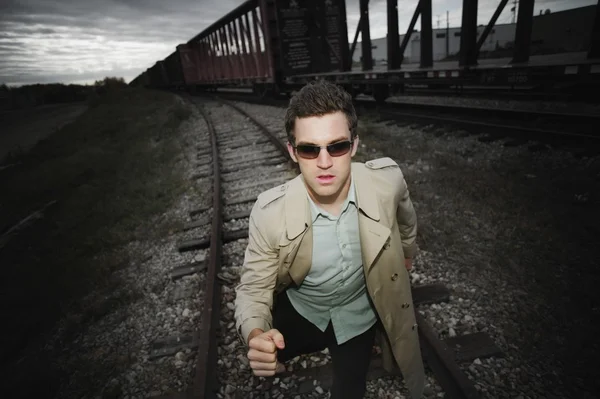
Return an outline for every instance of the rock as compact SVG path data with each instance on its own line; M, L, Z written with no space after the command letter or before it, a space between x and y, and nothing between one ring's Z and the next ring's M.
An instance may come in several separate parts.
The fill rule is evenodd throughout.
M423 393L426 396L431 396L435 393L430 385L426 385L424 388Z
M225 389L225 393L228 394L234 393L236 391L236 387L230 384L227 384Z

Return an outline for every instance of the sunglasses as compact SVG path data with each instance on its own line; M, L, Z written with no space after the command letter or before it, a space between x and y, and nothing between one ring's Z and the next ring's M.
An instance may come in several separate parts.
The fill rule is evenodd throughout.
M319 146L304 144L298 145L293 147L296 151L297 155L303 158L308 159L314 159L318 157L322 148L325 148L329 154L333 157L338 157L347 154L351 149L353 144L353 140L348 140L350 141L345 141L333 143L326 146Z

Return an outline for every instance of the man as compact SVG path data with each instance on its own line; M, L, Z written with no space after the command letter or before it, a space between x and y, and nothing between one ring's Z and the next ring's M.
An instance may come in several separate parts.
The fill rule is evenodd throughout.
M289 155L299 166L301 174L287 183L264 192L259 196L251 212L249 224L249 238L239 284L236 288L235 317L240 338L247 344L250 367L256 376L271 376L286 369L283 363L299 355L329 349L334 373L331 399L363 398L370 357L376 336L382 349L385 368L390 372L400 370L413 398L422 397L424 374L413 307L408 270L412 267L411 258L415 255L417 222L405 180L399 166L389 158L376 159L365 164L350 161L358 149L357 118L350 95L338 86L322 81L307 84L291 99L285 118Z

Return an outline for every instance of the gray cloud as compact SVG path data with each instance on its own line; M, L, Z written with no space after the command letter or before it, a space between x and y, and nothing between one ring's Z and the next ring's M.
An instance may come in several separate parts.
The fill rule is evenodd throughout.
M175 0L167 2L163 0L3 0L0 4L0 83L21 84L40 82L92 82L105 76L121 76L129 81L146 69L175 50L176 44L184 43L245 0ZM451 27L460 25L462 0L433 0L433 23L436 28L438 18L445 27L447 9ZM370 9L371 36L375 38L386 36L386 0L371 0ZM549 8L555 10L592 4L596 4L596 0L536 0L536 9ZM359 17L359 0L347 0L347 17L349 40L352 40ZM405 32L418 0L399 1L400 32ZM479 23L487 23L499 0L479 0ZM499 22L504 22L511 16L508 5Z
M214 1L180 0L168 2L156 0L111 0L88 2L73 0L9 0L0 3L0 82L11 84L23 84L37 82L97 80L109 75L124 76L128 81L175 50L177 44L185 42L220 17L243 2L243 0L226 0Z

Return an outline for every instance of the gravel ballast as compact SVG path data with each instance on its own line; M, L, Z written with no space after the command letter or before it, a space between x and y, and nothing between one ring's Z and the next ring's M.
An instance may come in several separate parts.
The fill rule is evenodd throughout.
M566 152L551 150L530 152L527 145L505 148L501 142L481 143L476 136L439 128L376 122L371 119L359 124L361 144L356 160L363 161L388 155L398 162L404 172L419 219L419 252L410 276L414 285L444 283L452 294L449 303L422 305L418 308L442 338L485 331L503 351L506 357L479 359L460 365L484 398L593 398L596 383L599 329L591 322L598 314L598 259L595 246L600 199L600 158L576 158ZM93 292L83 301L96 309L93 318L82 319L82 315L68 315L47 348L57 369L71 376L60 389L60 398L146 398L189 389L195 366L195 349L184 348L170 355L153 358L154 345L168 337L193 335L200 328L205 279L204 271L173 281L169 275L172 267L209 258L208 250L178 253L177 242L209 233L205 226L185 232L175 229L165 236L141 238L123 248L137 260L115 272L111 292ZM219 277L222 283L218 370L221 398L328 398L328 391L318 383L293 375L293 371L326 364L331 360L327 351L298 357L287 364L290 375L267 378L254 377L249 368L245 348L238 339L233 320L234 288L238 280L247 238L223 244L224 262ZM190 188L177 203L140 228L149 230L161 220L174 219L182 224L211 216L210 210L190 218L189 211L212 205L211 179L191 179L198 173L197 153L209 148L207 127L197 110L179 131ZM233 134L228 145L242 143L239 159L256 157L261 135L248 120L228 107L211 103L206 105L215 121L216 132ZM240 171L253 177L222 184L224 200L258 193L277 184L248 187L248 182L294 176L285 165L268 165ZM386 377L368 382L366 398L405 399L409 395L400 378ZM285 140L283 108L237 103ZM431 372L427 372L426 398L445 397ZM247 217L227 222L224 232L248 227ZM225 214L249 210L253 202L224 206ZM228 158L233 149L221 151Z
M435 126L407 125L378 122L366 118L360 123L361 147L355 159L362 161L388 155L399 163L406 177L419 220L419 252L412 275L413 284L444 283L453 294L449 303L420 306L419 310L435 327L441 338L480 331L488 333L506 356L479 360L460 365L484 398L593 398L598 369L594 357L598 355L598 345L595 339L599 331L592 321L598 313L598 259L594 241L598 235L600 160L597 156L578 158L568 152L549 148L535 152L530 151L529 143L516 147L504 147L502 141L482 143L477 136ZM285 110L281 108L240 103L244 109L271 124L283 123ZM369 398L384 397L378 393L383 380L370 383ZM394 381L383 389L402 391L402 383ZM431 395L439 395L434 384Z

